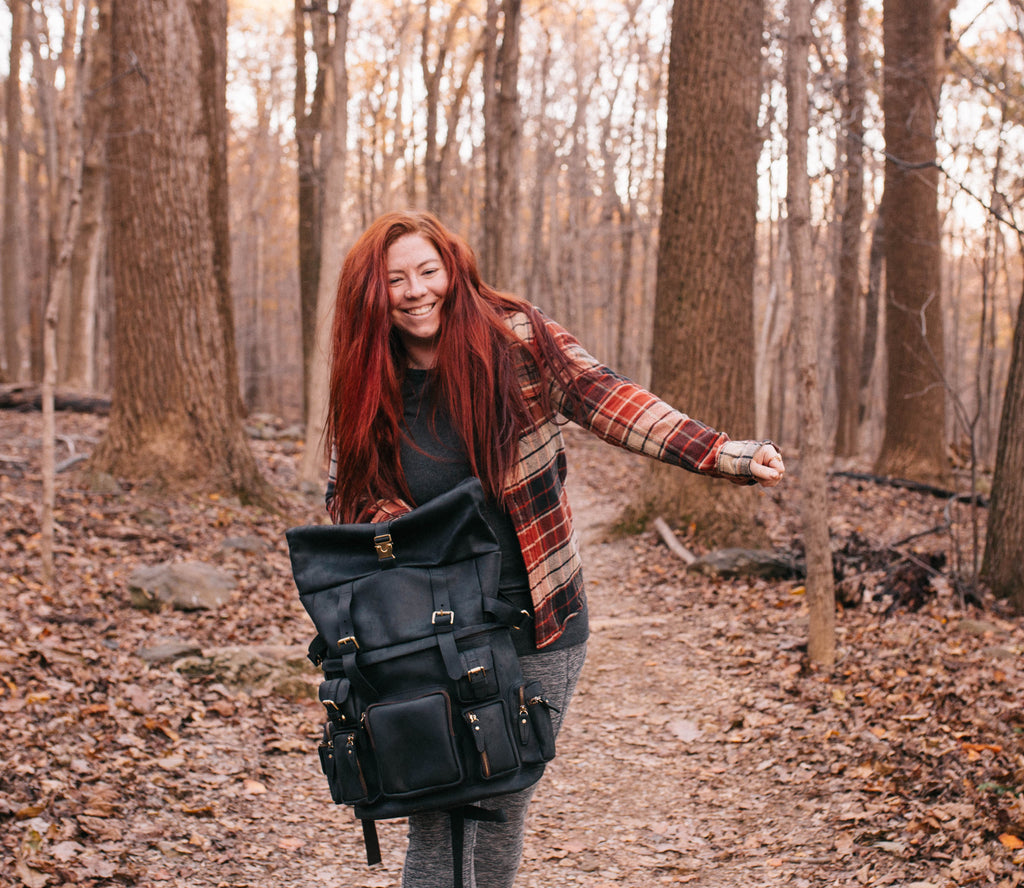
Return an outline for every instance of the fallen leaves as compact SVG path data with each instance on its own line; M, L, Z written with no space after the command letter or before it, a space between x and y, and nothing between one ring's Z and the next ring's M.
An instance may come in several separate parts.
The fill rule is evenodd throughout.
M990 608L962 608L947 585L905 610L877 580L887 562L874 563L864 527L889 527L898 538L936 524L930 500L903 494L896 510L890 493L835 484L834 530L840 540L861 527L856 555L865 566L860 603L839 615L840 663L833 675L818 673L805 662L806 602L795 583L706 580L686 575L652 534L617 539L605 533L635 486L634 469L611 450L569 430L571 496L583 532L593 631L587 665L554 761L534 802L520 884L525 888L715 884L718 888L900 885L924 888L985 884L1012 886L1024 862L1024 715L1019 704L1024 628L1020 620ZM267 688L258 691L171 668L178 657L234 646L255 654L307 643L309 628L288 575L282 519L253 512L226 498L160 502L138 491L115 495L80 492L69 478L60 495L60 585L51 593L38 580L34 478L0 479L0 558L14 585L0 597L0 742L0 882L39 887L133 885L157 888L296 888L314 883L375 888L398 884L405 821L380 824L384 866L366 869L358 824L347 809L331 807L315 755L319 704ZM208 561L228 568L239 582L226 613L138 613L127 607L126 579L135 566L175 557ZM278 479L293 477L296 455L256 441L260 457ZM796 502L775 494L777 545L792 543ZM26 416L21 434L0 428L5 452L39 436ZM91 421L62 415L62 424Z

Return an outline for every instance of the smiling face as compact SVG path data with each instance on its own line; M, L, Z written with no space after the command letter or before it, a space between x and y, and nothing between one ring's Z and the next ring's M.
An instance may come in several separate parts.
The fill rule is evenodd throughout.
M392 321L407 351L411 366L426 368L433 366L436 356L437 343L441 322L441 310L448 291L449 278L438 251L428 239L421 234L411 233L398 238L387 250L386 259Z

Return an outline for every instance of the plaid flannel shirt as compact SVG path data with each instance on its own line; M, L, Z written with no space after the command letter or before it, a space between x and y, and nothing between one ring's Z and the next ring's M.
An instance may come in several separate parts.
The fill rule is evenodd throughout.
M607 442L693 472L753 484L749 463L762 442L736 441L683 414L593 358L571 334L555 322L541 316L566 360L563 367L546 367L543 379L526 352L519 353L517 370L532 422L519 441L519 459L505 485L506 501L523 554L535 610L535 638L538 649L553 643L562 633L568 620L581 612L583 599L582 565L570 507L565 489L566 457L557 414L594 433ZM401 501L378 501L365 511L368 521L387 521L410 509ZM534 338L533 322L525 312L510 313L506 320L517 338L530 345ZM332 461L327 497L329 506L333 490L334 466ZM550 389L548 402L540 395L545 379Z

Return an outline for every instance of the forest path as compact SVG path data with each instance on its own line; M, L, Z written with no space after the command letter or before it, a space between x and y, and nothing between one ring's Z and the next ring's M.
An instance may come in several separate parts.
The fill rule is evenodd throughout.
M932 548L916 550L915 560L950 554L948 537L933 534L948 507L941 498L833 481L833 543L863 580L863 602L840 615L840 663L830 676L809 669L805 656L806 609L798 582L712 579L688 573L652 531L626 537L611 530L642 477L640 459L567 427L570 496L582 542L592 629L586 665L558 745L533 804L518 888L652 888L683 883L715 888L762 886L1016 886L1024 882L1024 802L1019 791L1024 750L1024 621L988 601L985 610L959 601L940 573L917 588L892 572L892 544L915 535ZM323 708L308 697L237 688L142 659L144 650L177 638L203 649L305 644L311 631L288 572L284 519L214 497L165 499L140 489L90 490L85 478L60 476L57 589L44 591L38 575L38 415L8 414L0 428L0 565L9 579L0 598L0 885L168 888L391 888L400 884L405 823L380 823L383 865L367 869L360 830L349 809L331 805L315 752ZM218 563L239 580L230 605L220 612L137 611L129 605L127 577L139 565L182 559ZM784 550L799 540L797 484L789 480L774 491L748 491L774 544ZM269 439L253 443L273 483L291 489L300 452L292 442ZM86 451L101 434L102 419L66 414L59 417L60 432Z

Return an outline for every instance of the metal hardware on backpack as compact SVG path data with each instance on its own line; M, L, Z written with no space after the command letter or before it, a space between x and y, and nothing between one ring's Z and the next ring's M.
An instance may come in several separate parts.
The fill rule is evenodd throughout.
M302 602L318 633L310 647L310 659L325 672L319 695L327 716L318 753L334 803L351 805L363 825L368 864L381 862L374 821L439 810L452 812L456 885L461 885L461 825L464 818L503 819L499 813L475 807L474 802L526 788L538 780L555 750L549 707L539 683L525 684L509 631L522 614L497 597L501 549L481 512L484 495L478 479L471 478L439 497L391 521L375 524L321 525L292 528L286 532L293 574Z

